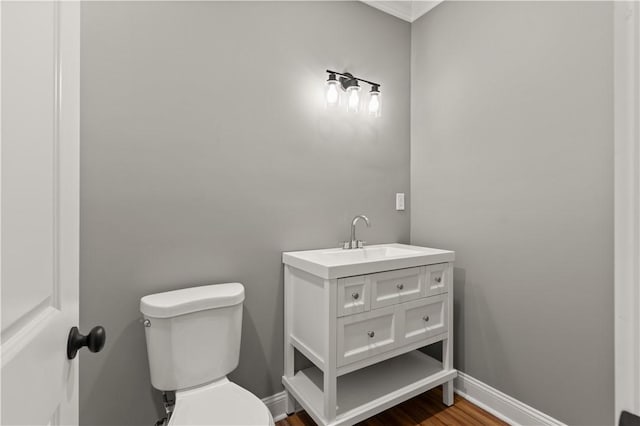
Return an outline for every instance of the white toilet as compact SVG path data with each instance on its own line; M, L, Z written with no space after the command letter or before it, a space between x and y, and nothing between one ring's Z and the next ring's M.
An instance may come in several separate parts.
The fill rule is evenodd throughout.
M168 424L177 426L188 425L219 425L266 426L274 424L272 416L263 402L250 392L229 381L225 376L238 366L241 337L242 309L244 297L244 287L239 283L229 283L190 288L145 296L140 300L140 309L144 317L148 357L152 385L160 391L176 391L176 401Z

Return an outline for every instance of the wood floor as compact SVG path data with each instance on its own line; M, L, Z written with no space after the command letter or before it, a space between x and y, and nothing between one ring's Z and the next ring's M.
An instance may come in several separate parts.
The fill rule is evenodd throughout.
M442 403L442 395L441 386L432 390L422 394L366 420L356 426L408 426L419 425L423 426L462 425L466 426L483 425L509 425L504 422L455 394L455 404L449 408ZM317 424L304 412L299 412L276 423L276 426L314 426Z

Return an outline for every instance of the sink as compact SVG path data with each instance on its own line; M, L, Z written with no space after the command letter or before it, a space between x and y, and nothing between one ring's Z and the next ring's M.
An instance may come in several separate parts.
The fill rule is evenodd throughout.
M321 251L316 254L319 260L327 264L342 264L374 260L379 260L393 257L402 256L418 255L421 252L414 250L391 246L384 245L382 246L372 246L359 249L352 249L348 250L340 249L334 249L325 251Z
M450 262L454 260L455 253L451 251L395 243L368 246L360 249L326 249L290 252L283 253L283 263L310 273L319 277L329 279L378 272L395 269L405 268L432 263Z

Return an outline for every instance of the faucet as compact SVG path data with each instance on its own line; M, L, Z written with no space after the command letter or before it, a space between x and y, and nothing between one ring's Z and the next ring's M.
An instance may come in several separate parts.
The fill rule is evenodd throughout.
M345 242L342 247L345 249L350 249L363 248L365 241L357 240L355 234L356 226L359 220L364 220L367 226L367 227L371 227L370 222L368 218L364 215L358 215L352 220L350 241Z

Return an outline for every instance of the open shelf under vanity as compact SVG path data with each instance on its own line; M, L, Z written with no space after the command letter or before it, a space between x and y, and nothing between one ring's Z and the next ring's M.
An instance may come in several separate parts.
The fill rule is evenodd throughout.
M305 408L310 416L320 424L340 425L356 423L410 398L451 380L456 377L456 370L445 370L439 361L417 350L410 352L346 374L337 378L337 398L336 417L332 422L325 419L323 413L324 402L323 381L323 372L314 366L298 371L293 378L283 378L284 387L299 401L305 401Z

